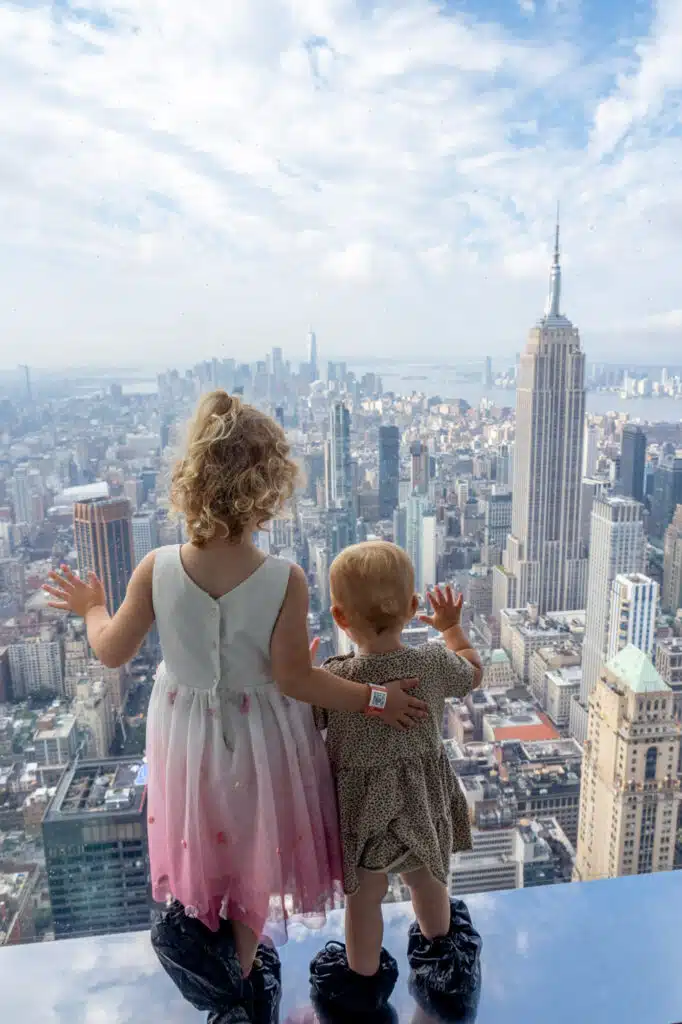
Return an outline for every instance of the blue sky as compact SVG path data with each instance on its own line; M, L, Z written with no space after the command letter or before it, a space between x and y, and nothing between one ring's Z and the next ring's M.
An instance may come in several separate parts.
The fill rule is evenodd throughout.
M75 3L0 0L0 94L11 99L0 111L0 365L24 361L46 365L93 362L185 363L215 353L254 359L275 343L302 357L309 323L330 356L468 357L472 351L513 354L543 309L556 199L562 199L565 312L580 326L589 358L682 360L682 276L679 257L682 222L682 0L392 0L380 6L368 0L118 0Z

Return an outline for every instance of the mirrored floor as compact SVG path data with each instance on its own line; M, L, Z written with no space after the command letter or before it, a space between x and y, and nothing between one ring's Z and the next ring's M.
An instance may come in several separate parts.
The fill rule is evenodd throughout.
M574 884L475 896L467 900L474 920L483 937L483 983L476 1024L605 1024L610 1021L637 1024L677 1024L682 1021L682 977L680 946L682 930L682 872L580 885ZM4 1024L134 1024L151 1021L166 1024L198 1024L204 1017L182 1002L154 959L146 932L128 935L0 949L0 1018ZM311 1024L315 1019L308 1006L308 963L325 940L342 937L342 914L334 915L322 931L293 930L289 943L281 950L284 981L282 1024ZM407 905L385 907L386 945L401 964L401 976L392 1001L401 1024L430 1024L434 1020L416 1007L407 991L406 932L413 915Z

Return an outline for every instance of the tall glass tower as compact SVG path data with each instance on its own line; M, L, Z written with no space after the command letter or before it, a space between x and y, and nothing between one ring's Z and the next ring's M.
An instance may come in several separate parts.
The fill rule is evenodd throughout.
M127 499L115 498L102 498L78 502L74 506L74 532L79 571L84 578L89 571L95 572L104 585L108 611L113 615L122 604L134 565L131 505Z

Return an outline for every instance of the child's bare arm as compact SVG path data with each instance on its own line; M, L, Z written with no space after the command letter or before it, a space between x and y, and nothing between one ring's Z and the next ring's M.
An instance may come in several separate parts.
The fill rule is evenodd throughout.
M107 612L104 590L100 581L92 573L87 580L82 580L66 567L62 567L61 573L50 572L51 584L43 588L55 599L49 602L50 606L73 612L85 619L89 643L98 659L107 667L116 668L131 660L137 652L154 621L154 614L152 598L152 580L155 553L151 551L140 563L133 572L123 603L113 617Z
M363 711L367 708L370 692L366 685L347 680L312 665L307 634L308 593L306 577L300 567L294 565L291 569L286 595L271 640L270 648L273 676L281 692L295 699L330 710ZM388 700L382 716L387 723L400 728L411 726L425 716L426 704L404 692L416 686L416 680L402 680L388 686Z

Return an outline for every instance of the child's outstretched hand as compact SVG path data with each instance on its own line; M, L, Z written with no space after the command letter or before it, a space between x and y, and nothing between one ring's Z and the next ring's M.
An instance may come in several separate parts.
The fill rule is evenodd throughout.
M463 597L461 593L455 599L451 585L447 585L442 591L439 586L427 594L427 600L433 612L433 615L419 615L419 620L431 626L440 632L444 632L453 627L460 625Z
M71 612L80 617L84 618L91 609L98 606L106 607L106 597L102 583L94 573L88 573L88 582L84 581L65 565L61 565L61 572L51 571L49 575L52 585L44 584L43 589L55 599L48 602L50 607Z

